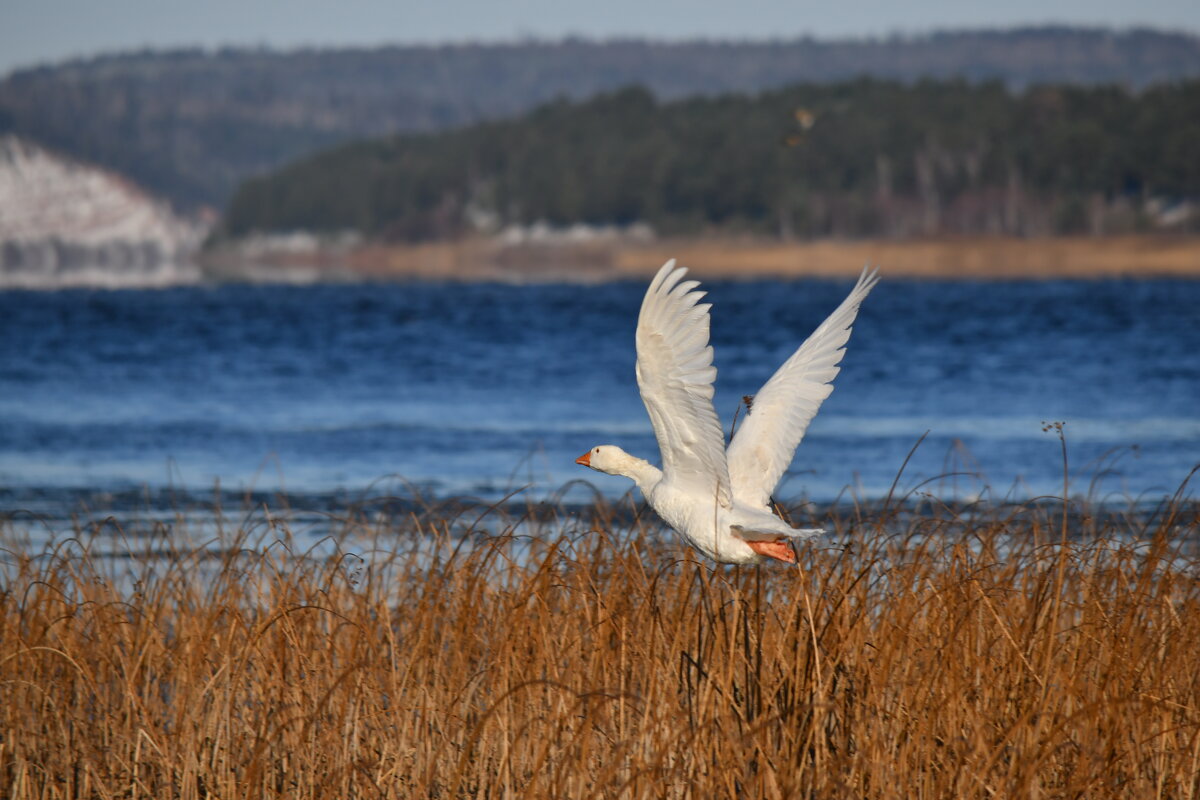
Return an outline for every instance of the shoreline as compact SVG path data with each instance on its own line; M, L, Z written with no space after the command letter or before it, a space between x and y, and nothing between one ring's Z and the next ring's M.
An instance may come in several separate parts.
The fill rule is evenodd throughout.
M303 269L320 275L385 280L423 280L536 282L559 281L590 283L646 278L672 257L691 269L696 276L711 279L816 278L852 278L867 265L879 267L890 278L945 280L1006 280L1200 277L1200 235L1129 235L1028 238L970 236L903 240L819 240L788 242L761 238L693 237L647 241L616 240L509 244L482 238L414 244L363 244L352 247L319 246L307 251L258 249L250 256L233 243L202 255L202 263L211 271L235 275L249 263L260 272Z

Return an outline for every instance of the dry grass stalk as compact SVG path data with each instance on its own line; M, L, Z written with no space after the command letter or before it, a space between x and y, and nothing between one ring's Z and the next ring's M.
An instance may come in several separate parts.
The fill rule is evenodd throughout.
M901 515L879 510L834 517L837 545L802 551L801 567L717 568L692 561L641 523L622 523L601 504L583 515L530 525L535 535L461 535L436 518L348 523L336 547L369 555L364 569L351 556L306 557L278 518L205 549L111 560L97 556L108 534L61 542L45 553L9 552L0 619L0 793L7 798L409 798L1194 797L1200 787L1200 590L1196 566L1173 547L1198 531L1196 507L1179 505L1163 524L1131 535L1114 520L1074 522L1099 531L1059 547L1060 516L1037 508L969 515L947 509Z

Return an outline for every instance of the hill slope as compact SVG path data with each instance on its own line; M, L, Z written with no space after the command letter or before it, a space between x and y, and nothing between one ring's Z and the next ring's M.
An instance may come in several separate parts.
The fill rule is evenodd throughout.
M997 83L923 82L913 85L865 80L838 84L802 85L754 96L734 95L660 103L645 90L627 89L579 103L557 101L516 120L480 124L440 135L410 134L346 145L245 183L230 202L223 228L232 237L256 231L353 230L380 240L422 240L545 221L555 225L649 223L663 233L688 234L712 231L844 236L985 233L1033 234L1126 232L1195 218L1186 201L1200 197L1200 80L1133 93L1114 87L1036 87L1015 95Z
M1200 36L1140 30L1124 32L1051 27L998 31L969 31L876 40L745 42L568 41L277 52L241 49L129 53L16 72L0 82L0 131L20 133L82 159L119 171L179 205L223 204L239 180L340 142L388 132L434 130L517 114L559 96L579 99L630 84L642 84L666 100L699 93L757 91L802 81L819 82L848 79L863 74L905 80L961 76L971 80L998 79L1014 87L1046 82L1149 84L1200 74Z

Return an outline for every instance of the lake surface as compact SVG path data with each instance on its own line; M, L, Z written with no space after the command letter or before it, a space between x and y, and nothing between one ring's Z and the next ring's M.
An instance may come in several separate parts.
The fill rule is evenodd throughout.
M227 489L312 493L404 490L409 483L435 495L497 498L522 486L531 497L545 497L573 479L587 479L608 496L622 495L630 484L577 467L572 459L596 443L614 443L656 461L657 449L633 379L633 333L644 282L594 286L432 285L221 286L119 291L0 292L0 504L11 509L80 491L181 488L204 493L218 481ZM1200 459L1200 281L951 283L884 280L865 302L833 393L814 422L778 495L822 501L886 495L908 452L928 430L899 484L943 496L1023 499L1062 491L1060 440L1042 422L1065 421L1073 492L1113 502L1157 499L1174 491ZM742 395L753 393L849 290L851 281L709 283L718 379L717 408L727 428Z

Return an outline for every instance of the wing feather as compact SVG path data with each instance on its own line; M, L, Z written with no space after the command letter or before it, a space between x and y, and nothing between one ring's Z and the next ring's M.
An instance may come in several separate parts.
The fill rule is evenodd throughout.
M832 381L836 376L860 306L877 281L877 270L864 269L854 288L837 308L774 374L754 397L751 410L738 429L728 449L727 458L733 496L739 502L762 506L767 505L780 479L792 460L796 449L825 398L833 391Z
M709 304L699 303L705 293L697 290L699 281L683 279L688 270L676 267L672 259L662 267L649 286L639 314L636 336L637 363L636 371L640 394L647 409L661 452L664 480L693 490L702 495L714 495L721 506L731 505L730 479L726 462L724 436L712 402L716 371L709 339L710 323Z

